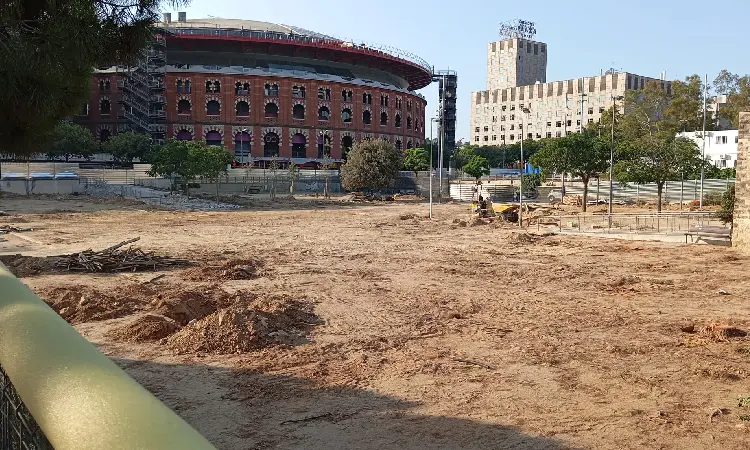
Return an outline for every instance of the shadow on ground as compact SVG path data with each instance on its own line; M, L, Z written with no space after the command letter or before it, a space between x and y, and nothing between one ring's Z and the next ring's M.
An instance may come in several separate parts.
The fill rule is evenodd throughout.
M420 404L358 388L321 386L309 379L200 365L174 365L145 361L115 359L116 363L198 430L220 449L506 449L572 449L556 439L525 434L515 428L453 417L423 415L419 413Z

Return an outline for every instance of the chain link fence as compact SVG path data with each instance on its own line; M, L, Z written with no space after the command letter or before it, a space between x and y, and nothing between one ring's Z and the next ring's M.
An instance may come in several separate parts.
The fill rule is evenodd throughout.
M0 449L5 450L52 450L53 448L24 404L4 370L0 365Z

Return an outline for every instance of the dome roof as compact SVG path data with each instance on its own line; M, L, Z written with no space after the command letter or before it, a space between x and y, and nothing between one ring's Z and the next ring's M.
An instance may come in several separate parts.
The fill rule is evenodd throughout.
M298 27L261 21L234 19L212 18L189 19L183 22L175 21L161 24L161 26L168 29L173 28L217 29L225 29L246 30L272 32L287 34L292 34L331 40L338 40L338 39L319 33Z

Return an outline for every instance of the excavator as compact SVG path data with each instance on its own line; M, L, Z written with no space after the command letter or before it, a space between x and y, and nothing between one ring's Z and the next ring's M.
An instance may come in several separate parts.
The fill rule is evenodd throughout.
M471 212L479 218L502 217L505 221L512 222L518 222L519 204L509 204L493 203L487 191L482 192L481 186L481 182L474 187L473 197L471 207Z

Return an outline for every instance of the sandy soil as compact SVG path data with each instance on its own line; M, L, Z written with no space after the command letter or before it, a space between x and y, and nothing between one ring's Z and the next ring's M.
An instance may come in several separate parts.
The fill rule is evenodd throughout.
M110 275L44 274L23 279L92 342L221 449L626 449L745 449L750 447L750 408L739 406L739 398L750 396L750 338L736 331L702 328L716 323L750 331L748 258L723 247L621 241L569 236L534 236L491 225L461 227L451 222L467 213L464 205L437 206L435 221L425 220L426 205L339 205L303 210L280 206L278 210L205 213L146 211L124 204L119 211L79 199L83 208L61 201L52 209L46 200L3 201L2 208L14 214L1 220L38 228L32 232L5 236L2 252L42 256L103 247L140 235L142 248L198 261L199 266L172 271L151 283L154 273ZM252 321L252 346L211 342L179 341L190 329L207 330L240 320ZM243 302L243 311L220 309L235 301ZM226 270L227 260L240 260L241 268Z

